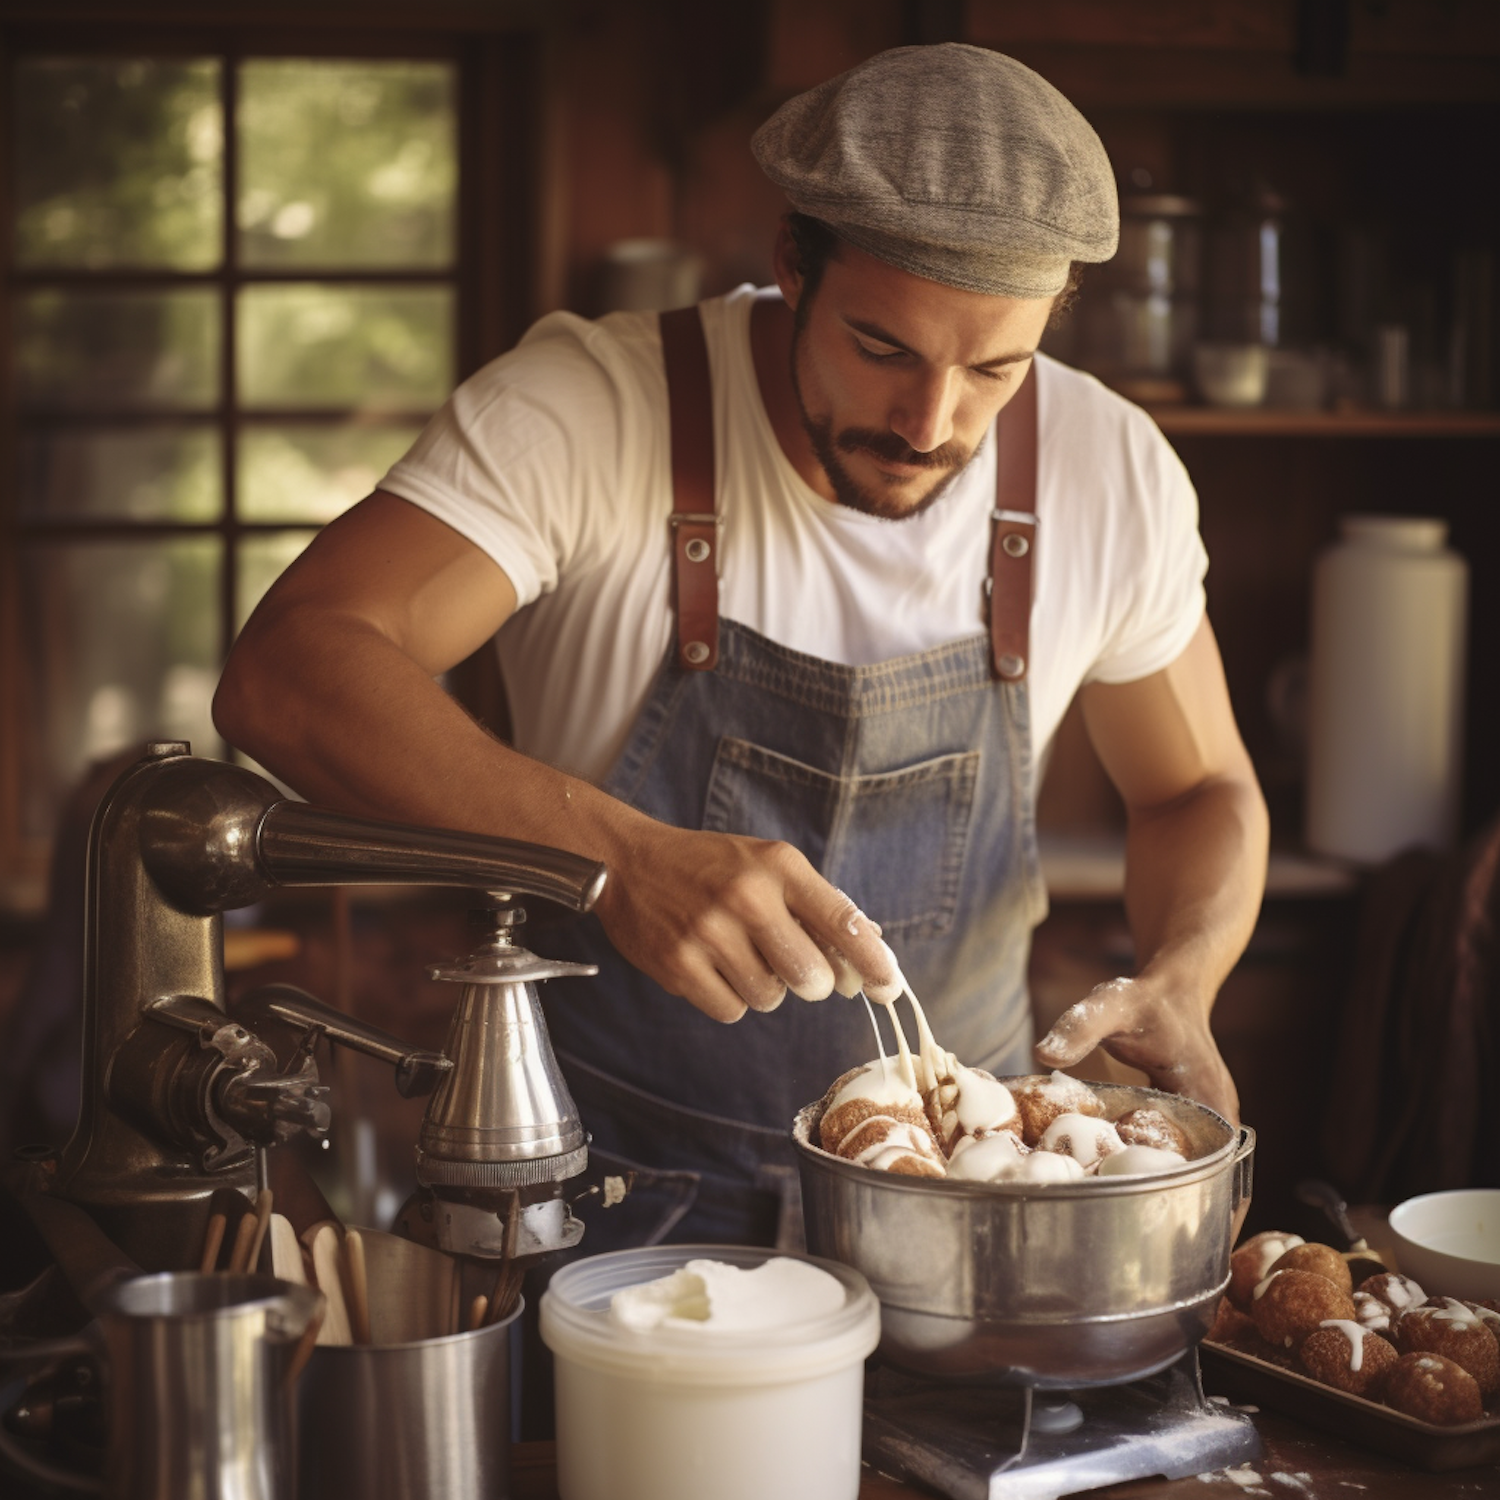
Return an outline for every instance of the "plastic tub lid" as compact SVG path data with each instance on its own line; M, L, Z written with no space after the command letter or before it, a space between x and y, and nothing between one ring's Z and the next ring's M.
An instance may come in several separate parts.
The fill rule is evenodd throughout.
M863 1361L877 1346L880 1334L879 1303L860 1272L833 1260L765 1248L717 1245L668 1245L613 1252L575 1262L555 1274L541 1300L539 1328L544 1343L557 1356L643 1381L716 1385L766 1384L817 1377ZM765 1330L713 1334L665 1327L642 1331L625 1328L609 1317L610 1302L617 1291L668 1276L694 1259L709 1259L747 1270L779 1257L803 1261L835 1277L845 1287L845 1303L834 1312L811 1321Z

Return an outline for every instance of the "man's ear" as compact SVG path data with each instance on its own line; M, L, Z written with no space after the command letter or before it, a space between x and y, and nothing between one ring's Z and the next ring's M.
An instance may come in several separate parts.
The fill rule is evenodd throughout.
M779 226L773 252L773 268L776 281L787 307L795 313L803 288L803 277L798 265L798 251L784 217Z

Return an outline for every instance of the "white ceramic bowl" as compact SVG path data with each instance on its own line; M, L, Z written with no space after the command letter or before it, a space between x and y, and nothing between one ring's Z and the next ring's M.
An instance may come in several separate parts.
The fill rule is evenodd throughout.
M1500 1189L1466 1189L1433 1193L1406 1200L1391 1211L1389 1222L1400 1271L1412 1276L1429 1296L1446 1295L1463 1299L1500 1298Z

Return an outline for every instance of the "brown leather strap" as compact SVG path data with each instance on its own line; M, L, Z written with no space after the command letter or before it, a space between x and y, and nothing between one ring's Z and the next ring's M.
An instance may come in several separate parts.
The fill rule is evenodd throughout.
M677 622L677 661L686 670L712 670L718 662L718 593L717 562L719 523L715 513L715 467L712 395L707 345L696 306L662 313L659 318L669 401L670 446L674 507L670 520L673 534L673 599Z
M715 469L712 394L707 348L697 308L684 308L659 315L669 400L670 448L673 489L673 599L677 622L677 661L685 670L712 670L718 662L718 594L717 561L720 522L715 513ZM1034 561L1037 526L1037 386L1034 365L997 422L996 498L990 575L986 582L989 599L992 670L1002 681L1023 681L1029 666L1029 625L1034 592Z
M997 427L996 499L990 576L988 582L993 673L1001 680L1016 682L1025 678L1029 665L1029 628L1034 589L1034 562L1038 519L1036 511L1037 454L1037 384L1034 363L1014 397L1001 412Z

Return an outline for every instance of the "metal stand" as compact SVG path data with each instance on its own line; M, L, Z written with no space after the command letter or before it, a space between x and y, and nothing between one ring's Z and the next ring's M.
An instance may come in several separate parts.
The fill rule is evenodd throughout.
M873 1372L866 1392L863 1452L867 1464L893 1477L918 1481L955 1500L1054 1500L1103 1485L1147 1477L1182 1478L1254 1459L1261 1452L1259 1439L1248 1417L1204 1397L1196 1347L1166 1370L1134 1383L1061 1393L999 1387L964 1386L908 1377L881 1367Z

